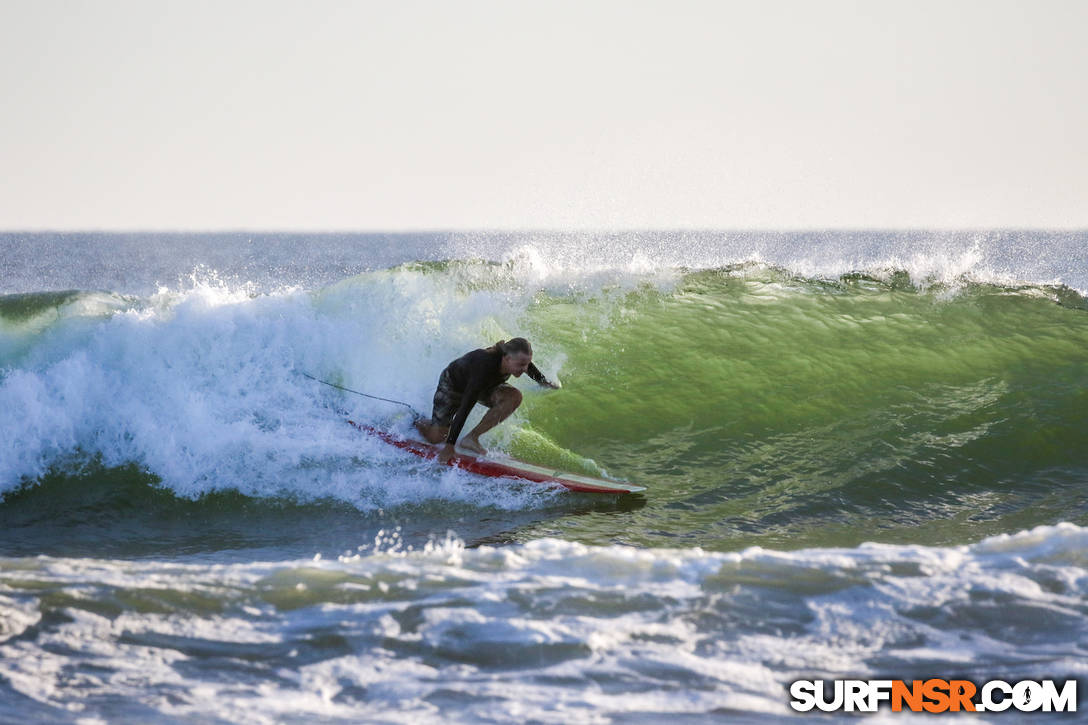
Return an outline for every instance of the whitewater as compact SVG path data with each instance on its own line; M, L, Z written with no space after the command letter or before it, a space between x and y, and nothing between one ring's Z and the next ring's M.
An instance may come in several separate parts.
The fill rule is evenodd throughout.
M789 708L789 684L797 679L1084 679L1088 656L1088 233L1035 231L925 232L799 232L311 234L0 233L0 722L661 722L767 722L806 717ZM552 392L518 379L525 403L484 442L523 460L646 485L644 495L578 495L527 482L491 480L416 459L346 424L349 418L401 434L411 427L406 408L320 385L309 376L428 410L439 372L455 356L515 335L532 340L537 367L564 387ZM911 719L885 710L876 719Z

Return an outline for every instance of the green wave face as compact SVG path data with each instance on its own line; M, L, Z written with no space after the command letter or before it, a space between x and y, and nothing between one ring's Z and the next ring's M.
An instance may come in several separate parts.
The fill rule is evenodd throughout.
M979 287L919 289L896 279L847 278L833 283L794 279L765 269L749 273L733 271L691 273L670 293L646 289L610 299L542 299L531 312L536 336L564 352L564 394L530 397L525 414L535 428L562 447L584 452L613 473L650 486L655 504L648 508L642 542L660 545L652 530L676 531L676 520L663 526L655 517L679 518L686 534L725 549L748 542L770 545L854 544L864 540L955 541L1055 520L1084 520L1088 502L1082 490L1088 475L1088 318L1081 298L1066 290Z
M501 527L506 541L557 535L588 543L734 550L752 543L775 548L852 545L866 541L949 544L1061 521L1088 523L1088 303L1068 288L917 285L905 273L820 280L758 265L689 272L667 269L644 275L537 278L515 264L463 261L412 264L352 277L313 293L257 296L213 289L172 300L128 298L109 293L47 293L0 297L0 384L7 383L11 409L33 411L26 419L9 416L10 452L23 456L6 485L33 484L41 467L57 479L23 493L17 508L31 522L57 498L50 486L102 486L159 509L158 484L170 495L194 499L217 491L293 503L338 502L395 514L421 529L449 526L449 501L466 507L464 520L486 520L481 508L520 512ZM645 494L606 503L572 495L557 501L480 482L444 488L388 451L366 449L344 424L340 408L360 401L325 397L292 369L312 369L333 382L421 405L429 401L436 375L455 353L521 333L531 338L544 372L560 377L564 390L545 393L522 381L526 403L486 442L525 460L566 470L623 478L649 488ZM81 464L100 456L102 469L82 477ZM354 532L356 513L347 513L343 529ZM112 498L92 508L117 509Z

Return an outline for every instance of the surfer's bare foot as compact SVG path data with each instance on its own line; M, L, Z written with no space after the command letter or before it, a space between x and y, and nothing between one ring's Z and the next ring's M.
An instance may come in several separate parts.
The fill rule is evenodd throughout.
M469 435L461 439L459 445L463 448L482 456L487 454L487 452L473 436Z
M438 426L431 424L429 420L425 419L417 419L413 424L427 442L434 444L440 443L445 440L449 432L449 428L445 426Z

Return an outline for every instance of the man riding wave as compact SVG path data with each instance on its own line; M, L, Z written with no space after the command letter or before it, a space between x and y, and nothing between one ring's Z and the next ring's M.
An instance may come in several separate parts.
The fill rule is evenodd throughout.
M472 408L478 402L490 408L477 426L460 440L461 447L483 456L486 452L479 442L479 436L503 421L519 407L523 397L520 391L506 382L511 375L519 377L524 373L540 385L554 389L560 387L549 381L532 362L532 347L526 339L518 337L507 341L500 341L488 348L474 350L451 362L441 373L433 401L432 419L416 421L415 426L429 443L446 441L437 459L444 464L454 455L458 437Z

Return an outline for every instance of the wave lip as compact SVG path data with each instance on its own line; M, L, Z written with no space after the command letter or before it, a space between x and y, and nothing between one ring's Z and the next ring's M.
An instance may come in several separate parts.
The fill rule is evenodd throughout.
M1083 295L1088 293L1088 273L1081 251L1088 242L1087 233L1032 230L938 232L915 230L887 231L823 231L787 232L728 231L684 232L644 232L581 234L544 233L455 235L448 243L451 258L519 261L537 278L552 279L563 274L580 275L608 272L647 275L674 269L697 270L719 269L754 263L780 268L800 277L831 279L854 273L878 274L883 270L903 270L918 286L965 281L986 284L1067 286Z
M754 261L789 270L800 276L834 278L848 273L902 268L917 281L967 279L983 283L1022 285L1064 285L1084 295L1088 292L1088 272L1082 251L1088 243L1086 231L1032 230L977 230L955 231L899 230L837 230L781 231L708 230L577 233L549 232L393 234L265 234L243 233L181 234L0 234L8 271L0 282L0 294L70 289L111 289L124 294L151 295L160 287L183 287L195 268L216 269L223 279L249 283L256 292L267 293L287 287L318 289L351 276L421 260L426 263L478 260L500 263L515 261L535 278L555 281L565 275L650 274L677 268L692 270L723 268Z

